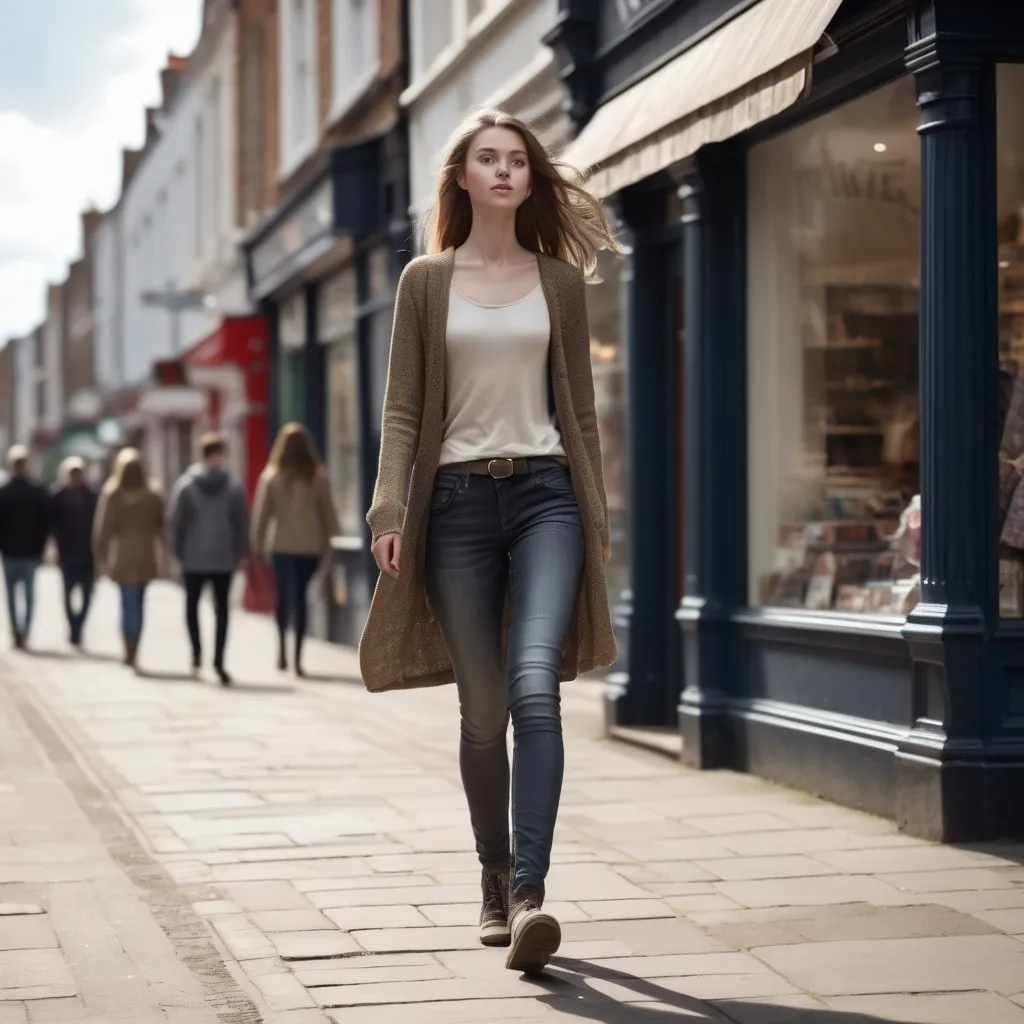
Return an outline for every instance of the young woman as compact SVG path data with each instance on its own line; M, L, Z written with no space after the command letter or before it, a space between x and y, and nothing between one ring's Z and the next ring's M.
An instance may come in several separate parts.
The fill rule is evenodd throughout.
M564 768L558 684L616 660L603 571L610 551L590 359L583 277L593 271L598 248L617 248L598 201L560 173L526 125L507 114L487 110L472 117L452 137L428 227L428 254L408 265L398 286L376 492L368 515L375 559L381 572L359 651L367 689L378 691L456 681L461 709L460 767L482 872L481 942L509 946L507 967L528 972L541 970L560 943L560 926L542 907ZM510 778L505 735L510 714L516 749Z
M267 465L261 474L254 503L252 549L257 558L271 554L276 590L276 615L279 637L278 669L287 669L286 638L289 621L295 619L294 669L302 677L302 648L307 626L307 588L320 562L330 551L330 541L340 530L326 474L307 429L299 423L288 423L279 431Z
M120 587L122 610L122 630L125 664L135 667L144 619L144 598L147 585L159 575L159 565L165 556L164 501L149 484L139 452L131 447L119 452L111 475L102 490L94 524L94 561L99 574L108 576Z

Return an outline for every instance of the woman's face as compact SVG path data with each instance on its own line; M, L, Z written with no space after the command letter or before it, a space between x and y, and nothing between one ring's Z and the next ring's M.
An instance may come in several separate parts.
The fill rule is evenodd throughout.
M531 177L526 145L519 133L504 127L489 127L479 131L470 144L459 184L467 191L474 208L517 209L531 193Z

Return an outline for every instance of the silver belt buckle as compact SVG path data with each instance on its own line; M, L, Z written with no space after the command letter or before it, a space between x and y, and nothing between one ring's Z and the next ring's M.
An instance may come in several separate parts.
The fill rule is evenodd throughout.
M510 458L496 458L489 460L487 467L488 474L494 479L505 479L512 476L514 472L514 461ZM507 465L507 472L496 472L496 464Z

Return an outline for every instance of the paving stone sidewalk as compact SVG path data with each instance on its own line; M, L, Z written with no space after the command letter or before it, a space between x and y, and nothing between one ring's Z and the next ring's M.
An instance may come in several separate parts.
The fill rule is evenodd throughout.
M940 847L901 836L891 824L733 773L693 773L662 757L601 739L595 689L585 682L565 687L567 771L548 899L564 925L564 946L545 980L529 981L503 970L503 953L477 946L478 874L455 760L457 712L452 689L371 696L362 691L352 651L312 643L309 680L297 681L274 670L275 638L268 619L237 614L228 654L238 682L230 689L190 677L179 591L167 584L151 588L140 678L115 663L115 593L102 586L86 638L92 657L72 657L64 643L56 579L48 572L40 582L39 655L0 653L0 905L27 904L0 918L0 1021L271 1021L275 1024L383 1024L569 1020L638 1024L684 1021L747 1024L1024 1024L1024 846ZM139 1011L118 1018L129 992Z

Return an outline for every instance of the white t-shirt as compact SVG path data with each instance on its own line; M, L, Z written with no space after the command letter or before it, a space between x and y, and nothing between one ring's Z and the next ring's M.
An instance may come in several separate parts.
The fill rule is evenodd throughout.
M440 465L490 458L565 455L555 415L549 410L549 370L550 320L544 292L539 284L526 297L511 303L489 307L466 299L451 285L446 337L446 360L447 396Z

